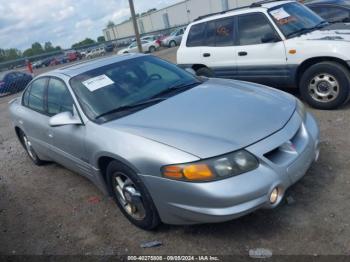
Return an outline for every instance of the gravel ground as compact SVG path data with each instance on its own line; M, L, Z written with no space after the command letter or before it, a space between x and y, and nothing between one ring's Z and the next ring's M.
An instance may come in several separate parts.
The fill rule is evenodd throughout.
M51 164L41 167L34 166L26 155L16 138L10 123L7 102L14 96L0 97L0 254L55 255L89 255L171 254L214 255L237 254L247 256L251 248L268 248L274 255L350 255L350 149L350 136L349 131L350 105L336 111L323 111L311 110L319 121L321 132L321 155L318 163L314 164L303 179L288 191L289 203L285 203L276 209L260 211L227 223L192 226L170 226L164 225L154 232L143 231L130 224L123 216L111 199L104 196L86 179L56 164ZM164 245L156 248L142 249L139 244L159 239ZM167 49L156 54L166 59L175 61L175 49Z

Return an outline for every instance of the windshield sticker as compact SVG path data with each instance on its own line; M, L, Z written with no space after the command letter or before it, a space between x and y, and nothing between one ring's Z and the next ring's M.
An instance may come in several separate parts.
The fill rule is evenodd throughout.
M104 87L114 84L114 83L108 76L104 75L99 75L101 76L94 77L82 82L82 84L86 87L92 92L93 92Z
M290 14L288 12L287 13L283 7L278 9L277 9L270 12L270 13L275 19L279 21L290 17Z

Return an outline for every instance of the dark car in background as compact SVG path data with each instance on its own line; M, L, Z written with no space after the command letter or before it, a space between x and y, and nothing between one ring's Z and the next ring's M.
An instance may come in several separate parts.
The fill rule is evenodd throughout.
M306 5L315 12L322 17L322 18L331 23L337 23L341 22L350 23L350 0L314 0L313 1L309 1Z
M32 76L23 72L13 71L11 72L0 72L0 94L11 93L15 93L24 90L24 89L28 83L32 80Z
M115 47L113 43L109 43L104 46L106 52L113 52L114 51L114 47Z
M47 57L49 58L44 58L46 59L42 60L42 66L40 67L46 67L50 66L51 63L54 58L52 57Z

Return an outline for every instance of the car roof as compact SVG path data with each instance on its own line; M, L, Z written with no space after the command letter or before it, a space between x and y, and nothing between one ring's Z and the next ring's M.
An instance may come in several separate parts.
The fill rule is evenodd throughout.
M86 61L78 63L57 69L43 74L40 76L53 76L62 75L70 77L74 77L75 76L91 70L111 64L120 62L135 58L138 57L145 56L147 56L143 54L139 54L135 53L137 54L127 54L111 56L106 58L101 58L94 60Z
M306 5L321 4L325 4L338 5L350 7L350 0L314 0L307 2Z
M258 10L266 10L278 6L289 3L293 3L297 1L293 0L278 0L272 1L266 0L268 1L264 1L256 2L250 5L232 9L225 11L207 15L198 18L191 24L194 24L202 22L214 20L222 17L226 17L234 15L249 13L254 12Z

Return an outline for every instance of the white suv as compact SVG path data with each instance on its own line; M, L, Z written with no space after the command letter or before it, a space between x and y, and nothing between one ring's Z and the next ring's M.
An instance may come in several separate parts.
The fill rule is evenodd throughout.
M250 81L276 87L298 87L304 100L314 107L321 109L333 109L343 104L348 100L350 92L350 26L345 24L329 24L305 6L294 1L265 1L249 6L199 18L187 28L177 54L177 61L180 66L194 69L198 75L227 78Z
M97 48L92 50L88 53L87 52L86 58L91 59L96 57L105 55L105 49L102 47Z

